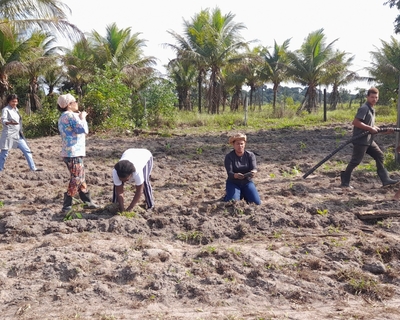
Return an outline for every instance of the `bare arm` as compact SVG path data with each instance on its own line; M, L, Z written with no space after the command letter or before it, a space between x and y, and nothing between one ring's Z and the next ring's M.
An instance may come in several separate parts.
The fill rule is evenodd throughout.
M143 184L140 184L142 185L136 186L136 189L135 194L128 208L127 209L128 212L132 210L134 206L138 203L142 193L143 193Z
M355 118L352 123L353 125L354 126L362 130L368 131L372 134L374 134L378 133L378 131L379 127L374 126L374 127L367 125L359 120L358 118Z
M119 206L119 211L122 212L124 211L124 187L122 183L120 186L115 186L116 193L117 199Z

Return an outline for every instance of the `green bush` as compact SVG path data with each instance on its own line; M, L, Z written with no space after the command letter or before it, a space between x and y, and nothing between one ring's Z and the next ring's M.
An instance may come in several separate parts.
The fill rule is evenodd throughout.
M28 116L22 109L20 112L23 119L24 134L28 138L57 135L58 133L58 119L61 113L54 107L46 106L36 112Z
M82 100L82 106L88 114L88 121L94 132L98 129L114 129L106 126L110 125L109 119L115 117L119 119L116 123L123 123L124 119L128 119L130 100L130 92L127 86L122 81L119 73L109 70L98 70L92 82L86 86L86 93ZM111 121L111 125L116 122Z
M145 107L144 114L147 120L147 124L151 127L169 127L171 128L175 126L175 117L177 110L175 106L177 104L178 100L174 91L174 87L172 83L165 81L161 80L153 83L144 91L143 95L145 99Z

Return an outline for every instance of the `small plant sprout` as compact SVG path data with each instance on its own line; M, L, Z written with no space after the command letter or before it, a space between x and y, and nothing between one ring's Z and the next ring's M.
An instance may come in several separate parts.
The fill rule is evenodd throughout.
M182 241L189 242L198 243L200 244L202 240L203 236L202 232L198 231L188 231L190 232L181 233L177 235L177 238Z
M210 254L215 254L217 251L216 247L212 246L208 245L210 246L207 246L200 251L205 252L206 252Z
M336 133L342 137L344 137L346 135L346 131L345 129L340 127L337 127L334 129Z
M299 145L300 143L300 150L303 151L305 151L303 150L307 148L306 143L305 143L302 141L300 141Z
M317 213L322 216L327 216L328 214L328 209L317 209Z
M281 238L281 237L283 233L280 229L279 231L274 231L274 233L273 237L277 239Z
M241 254L240 250L236 248L228 248L227 250L233 254L237 256L240 256Z
M76 212L72 209L68 211L65 216L63 220L63 221L67 221L75 219L82 219L83 217L81 213L80 212Z
M203 153L203 149L200 147L199 146L196 150L196 152L199 156L200 155Z
M295 176L299 174L300 172L299 168L296 166L293 167L291 172L293 176Z
M138 217L137 216L137 213L134 211L127 212L123 211L125 212L120 212L119 215L122 216L123 216L129 219L134 218Z

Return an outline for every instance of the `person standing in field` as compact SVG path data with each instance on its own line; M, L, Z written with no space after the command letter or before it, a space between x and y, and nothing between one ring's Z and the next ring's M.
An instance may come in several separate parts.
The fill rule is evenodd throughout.
M352 123L353 125L353 137L367 131L370 133L353 141L353 150L352 157L346 168L346 170L341 172L341 186L351 188L350 181L352 172L362 161L366 153L369 155L376 161L377 173L384 187L385 186L392 185L397 183L400 181L398 180L391 179L388 172L384 166L384 154L374 140L374 134L378 133L379 127L375 126L375 110L374 108L379 99L379 92L377 88L372 87L367 92L366 102L359 108L355 117ZM392 131L387 132L391 133Z
M18 97L16 94L12 94L7 97L7 104L2 110L1 120L3 127L1 136L0 141L0 146L1 150L0 155L0 171L3 171L6 159L8 156L10 149L15 148L19 148L22 152L28 163L29 167L31 171L44 171L40 168L36 168L32 155L31 151L27 144L26 140L23 133L22 123L22 119L17 107L18 103Z
M59 111L62 113L58 121L58 127L62 142L61 156L70 173L70 180L67 190L64 194L64 198L62 211L69 211L72 207L72 198L78 193L86 208L93 209L98 207L91 201L91 196L88 190L85 178L84 158L86 155L86 135L89 131L86 119L87 113L84 111L80 112L78 104L74 97L71 94L59 95L57 103Z

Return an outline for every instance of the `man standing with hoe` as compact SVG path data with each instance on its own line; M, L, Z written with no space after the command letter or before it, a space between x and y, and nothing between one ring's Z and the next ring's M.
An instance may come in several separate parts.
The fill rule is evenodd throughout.
M353 141L353 152L352 157L345 171L341 171L341 186L352 188L350 185L350 181L352 172L361 162L366 154L370 155L375 160L377 168L377 173L384 186L392 185L397 183L400 181L391 179L388 172L384 167L384 154L374 140L373 141L374 134L378 133L379 127L375 127L375 111L374 107L378 101L379 97L379 92L377 88L371 87L367 93L367 101L359 108L355 117L352 123L353 125L353 137L367 131L371 133ZM390 134L392 131L388 131Z

